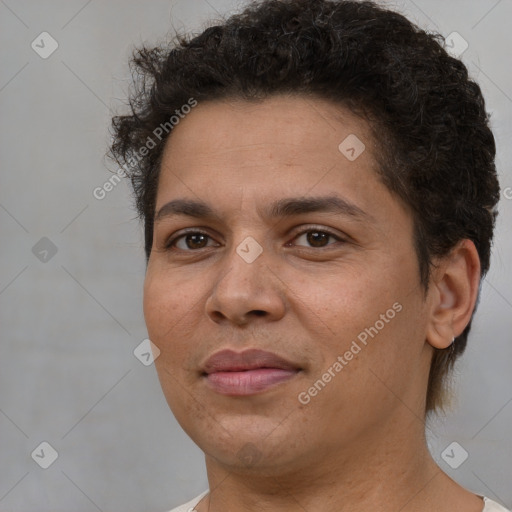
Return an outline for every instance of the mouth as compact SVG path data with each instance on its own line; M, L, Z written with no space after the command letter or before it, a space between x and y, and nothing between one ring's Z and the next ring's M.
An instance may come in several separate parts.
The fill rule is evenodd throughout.
M303 370L299 366L273 353L255 349L250 349L239 353L231 350L223 350L216 353L207 360L204 366L202 375L210 389L220 394L232 396L246 396L261 393L293 378Z

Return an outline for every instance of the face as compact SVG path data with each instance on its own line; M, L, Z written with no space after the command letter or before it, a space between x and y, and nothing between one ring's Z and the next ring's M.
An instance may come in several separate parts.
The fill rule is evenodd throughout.
M155 363L167 402L183 428L215 464L252 471L281 471L328 464L333 458L386 438L409 421L419 423L410 409L422 413L431 353L425 346L426 313L414 244L411 213L385 188L376 171L376 148L365 122L340 107L320 99L278 96L259 102L219 101L200 104L176 127L165 148L157 194L154 238L144 286L144 313L150 339L161 351Z

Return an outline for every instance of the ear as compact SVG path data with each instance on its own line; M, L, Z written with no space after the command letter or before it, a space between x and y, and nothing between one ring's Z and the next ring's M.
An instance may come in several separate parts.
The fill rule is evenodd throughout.
M477 250L472 240L465 239L458 243L447 256L440 259L431 279L429 290L429 318L427 328L427 342L435 348L442 349L449 347L453 338L458 336L462 333L469 322L475 307L479 289L481 265Z

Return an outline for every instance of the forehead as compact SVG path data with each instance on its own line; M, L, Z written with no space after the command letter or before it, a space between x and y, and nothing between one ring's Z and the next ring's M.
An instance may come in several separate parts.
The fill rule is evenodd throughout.
M377 151L367 123L342 107L322 99L295 95L290 96L278 95L259 101L228 100L200 102L173 130L166 143L162 160L161 177L164 183L166 177L178 176L186 170L188 177L200 173L226 177L224 171L228 168L231 180L241 177L246 185L268 175L268 170L274 170L273 180L287 180L287 170L293 169L292 176L299 177L299 172L306 170L312 174L325 172L330 168L357 171L362 178L364 171L378 170L375 155Z
M345 200L376 218L389 208L391 202L397 203L379 178L376 155L378 150L367 123L343 107L322 99L295 95L291 96L280 95L256 102L237 100L210 101L198 104L174 129L167 141L163 156L157 194L156 213L168 202L182 199L204 203L235 215L243 204L251 204L258 213L271 210L280 198L306 198L339 195ZM223 212L210 212L212 217Z
M174 129L166 144L164 159L172 152L172 158L197 158L202 156L207 158L208 154L223 155L225 159L229 159L229 152L237 151L232 158L237 158L241 155L249 162L256 164L262 152L273 152L273 158L280 157L289 163L305 157L319 159L324 155L344 156L353 159L364 152L366 164L374 164L376 159L372 158L377 150L367 122L350 112L347 108L318 97L295 94L289 95L280 94L259 101L248 101L237 99L201 102ZM346 140L346 144L340 146Z

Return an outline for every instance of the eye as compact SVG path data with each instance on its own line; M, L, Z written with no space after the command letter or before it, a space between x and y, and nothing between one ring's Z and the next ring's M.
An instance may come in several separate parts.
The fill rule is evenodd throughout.
M176 247L180 250L187 251L198 249L202 249L208 246L207 241L212 238L206 233L199 231L190 231L177 236L169 240L166 244L166 249L171 249L172 247Z
M310 229L304 230L297 235L293 240L298 240L303 239L313 248L321 248L325 247L329 245L334 245L328 243L329 239L334 239L340 242L345 242L342 238L324 229L312 228L308 228Z
M165 249L169 250L175 247L180 250L188 252L218 245L214 243L210 235L204 232L195 230L183 233L173 237L165 244ZM303 239L308 244L310 248L322 248L334 244L329 242L330 239L340 242L346 241L339 236L324 229L311 227L298 233L293 239L295 241ZM304 245L295 243L294 245ZM287 246L292 245L290 242Z

